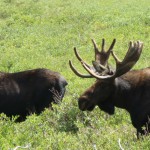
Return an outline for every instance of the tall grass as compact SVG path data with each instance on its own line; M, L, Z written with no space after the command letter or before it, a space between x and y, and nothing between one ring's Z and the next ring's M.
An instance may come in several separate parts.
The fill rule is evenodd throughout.
M39 116L33 115L28 117L27 121L20 123L15 123L3 115L0 118L0 149L12 149L18 146L25 146L30 144L30 149L43 150L47 149L60 150L93 150L100 149L109 150L120 149L119 142L124 149L147 150L150 148L149 137L144 137L143 140L136 141L136 132L131 123L129 115L126 111L116 108L116 112L114 116L109 116L97 108L92 112L81 112L78 108L76 100L82 92L94 82L94 79L81 79L74 75L71 71L68 64L68 60L71 59L79 70L84 71L76 59L73 53L73 46L77 47L82 57L89 63L94 59L93 47L91 42L91 38L95 39L100 46L101 44L101 39L106 38L107 48L115 37L117 40L114 50L120 58L123 58L128 48L128 44L130 40L140 40L144 42L144 49L140 59L134 68L139 69L149 66L150 62L150 9L149 0L107 0L103 1L99 0L74 0L76 1L68 0L64 1L58 0L53 1L51 0L0 0L0 71L13 72L36 68L47 68L61 73L67 80L69 84L67 88L67 93L61 105L54 105L54 112L47 109Z

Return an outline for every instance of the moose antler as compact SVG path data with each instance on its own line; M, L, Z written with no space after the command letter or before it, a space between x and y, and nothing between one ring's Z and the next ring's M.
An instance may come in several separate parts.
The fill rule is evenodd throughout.
M70 60L69 59L69 63L70 67L74 73L78 76L82 78L92 78L92 76L90 75L81 74L81 73L77 71ZM76 49L77 48L74 48L74 52L78 60L81 62L83 61L79 54L78 53ZM87 64L86 64L88 68L92 69L93 68L89 68L91 67Z
M81 62L85 62L84 63L88 69L89 69L96 73L100 73L103 72L103 71L108 69L108 62L107 62L111 53L112 50L115 44L116 40L117 39L114 39L110 47L106 52L104 48L105 44L105 39L102 39L102 45L101 52L99 49L95 41L94 40L93 38L92 41L92 42L94 46L95 56L95 61L92 61L93 66L88 65L85 61L83 61L83 60L78 53L76 48L74 48L74 52L78 60ZM70 67L75 74L80 77L85 78L93 78L93 75L88 75L82 74L76 70L71 61L69 59L69 63ZM107 68L106 66L107 64Z
M115 76L120 76L127 72L135 65L139 58L141 54L143 46L143 43L139 41L135 42L134 43L130 41L129 46L129 48L127 52L125 57L124 58L122 62L120 61L114 53L113 51L111 52L114 59L115 59L116 63L116 71Z
M122 62L120 61L114 53L112 50L111 53L114 59L115 59L116 65L116 70L112 73L114 74L109 74L107 71L107 74L102 74L98 75L87 67L88 66L84 63L86 62L81 61L81 63L85 69L86 70L88 71L90 75L98 79L110 79L118 77L124 74L130 70L135 64L138 60L141 54L143 46L143 43L139 41L135 42L130 42L129 44L129 48L127 52L125 57Z
M108 65L107 64L107 62L109 58L111 52L115 44L116 40L117 39L114 39L110 47L106 52L104 48L105 44L105 39L102 39L102 48L100 52L98 48L98 47L95 41L94 40L93 38L92 41L92 42L94 46L95 54L95 61L100 64L104 66Z

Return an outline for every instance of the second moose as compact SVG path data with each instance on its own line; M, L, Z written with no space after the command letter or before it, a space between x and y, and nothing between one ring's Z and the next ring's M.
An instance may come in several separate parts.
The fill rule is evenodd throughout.
M82 65L89 74L87 75L82 74L76 70L71 61L69 61L70 66L73 72L78 76L84 78L97 78L96 82L90 87L79 97L78 101L79 107L82 111L87 110L92 111L96 105L102 110L106 112L111 115L114 114L115 107L126 109L130 114L133 126L137 129L137 137L140 134L147 134L150 130L150 124L149 120L150 112L150 68L147 68L139 70L135 70L129 71L135 64L138 60L141 54L143 46L143 43L138 41L136 42L130 42L128 51L127 51L126 55L122 61L119 60L114 53L113 50L116 40L114 39L109 49L106 52L104 48L105 42L104 38L102 41L102 48L100 52L96 43L93 39L92 41L94 46L95 54L95 61L91 62L94 64L92 66L88 65L79 55L75 47L74 50L76 56ZM111 53L116 63L116 70L111 70L108 64L108 60ZM141 127L146 126L146 131Z

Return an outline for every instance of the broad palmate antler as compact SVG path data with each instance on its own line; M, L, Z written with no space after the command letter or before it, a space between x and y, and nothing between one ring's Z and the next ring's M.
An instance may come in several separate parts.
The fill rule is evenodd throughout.
M143 43L139 41L132 43L134 42L130 42L129 44L129 48L127 52L125 57L124 57L123 61L120 61L114 53L113 50L114 45L116 41L115 38L113 41L110 47L107 52L104 49L104 45L105 41L103 38L102 43L102 49L100 52L95 41L93 39L92 41L94 46L95 54L95 61L92 61L93 65L93 66L88 65L85 61L82 60L77 51L75 47L74 50L76 56L81 63L85 69L89 74L90 75L84 75L78 72L74 67L71 61L69 59L69 64L73 72L77 75L83 78L92 78L92 77L103 80L106 79L110 79L118 77L124 74L130 70L135 64L138 60L141 54L143 46ZM108 60L111 53L114 59L115 59L116 65L116 70L114 71L110 70L110 68L108 64Z

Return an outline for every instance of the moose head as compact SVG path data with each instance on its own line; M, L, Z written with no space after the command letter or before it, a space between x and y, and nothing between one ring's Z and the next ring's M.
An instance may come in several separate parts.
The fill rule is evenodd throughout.
M111 95L112 96L114 92L114 85L115 79L119 77L129 71L139 59L142 49L142 45L139 41L134 43L130 42L129 48L127 53L125 57L122 62L120 61L114 53L113 50L114 44L115 46L116 39L114 39L110 47L106 52L104 49L105 41L103 38L102 43L102 49L100 52L97 45L95 41L93 39L92 41L94 46L95 54L95 61L92 61L93 66L88 65L79 55L75 47L74 50L76 56L81 63L82 65L89 74L90 75L84 75L78 72L73 65L71 61L69 61L70 66L74 73L80 77L85 78L96 78L97 80L95 84L94 84L83 93L80 97L78 101L80 110L93 110L96 105L98 105L102 110L105 103L106 105L108 98L109 100ZM111 70L108 64L108 60L111 53L116 63L116 70ZM110 106L108 103L108 110L107 110L110 114L114 112L114 106L110 104Z
M147 106L145 109L143 104L150 100L150 95L148 91L150 90L150 68L140 69L142 70L135 70L129 71L136 63L138 61L142 51L143 43L139 41L135 42L130 42L128 50L123 60L121 62L114 53L113 48L116 42L116 39L114 39L109 49L105 51L104 45L105 47L105 41L103 38L102 43L102 47L100 51L98 47L94 40L92 40L94 47L95 55L95 59L92 63L92 66L86 63L80 56L75 47L74 50L75 55L80 62L84 68L89 74L83 74L77 71L69 59L69 63L70 67L74 73L78 76L82 78L96 78L96 82L83 93L78 99L79 109L83 111L85 110L92 111L96 105L102 110L110 114L114 114L115 106L121 108L126 109L130 114L133 126L137 129L137 133L145 134L143 130L142 131L142 126L145 125L148 120L147 116L150 115L150 111ZM108 63L108 60L111 54L114 59L116 64L116 69L112 70ZM140 107L134 107L138 105ZM141 97L142 93L144 95Z

